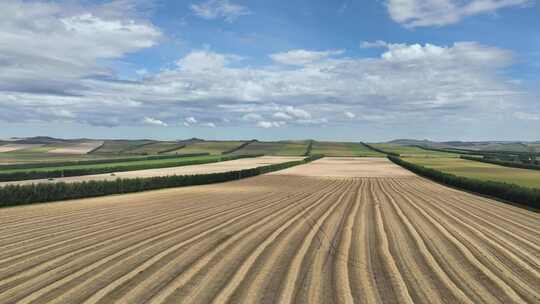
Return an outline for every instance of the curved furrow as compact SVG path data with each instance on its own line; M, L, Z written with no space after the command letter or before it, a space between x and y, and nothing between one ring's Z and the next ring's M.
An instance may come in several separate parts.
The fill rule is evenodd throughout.
M443 209L454 217L466 222L467 224L474 232L477 236L478 235L502 250L516 261L521 268L526 269L533 268L537 274L540 270L540 246L535 244L528 240L510 231L501 228L493 222L487 221L483 218L469 212L466 208L466 202L462 202L463 206L450 205L445 197L439 200L444 204L439 204L431 198L426 197L426 201L429 201L432 205ZM410 190L421 194L421 192L415 189Z
M414 303L403 278L390 251L390 247L384 220L382 215L381 208L382 202L376 199L375 210L375 228L376 234L379 241L378 246L378 253L382 258L383 265L387 273L389 273L390 278L391 288L395 294L397 299L401 303Z
M218 290L219 294L213 303L221 303L232 294L258 257L273 240L283 231L300 219L313 209L328 201L328 197L336 190L333 189L329 191L319 192L315 195L295 204L301 203L306 206L295 206L294 210L289 210L281 216L283 212L279 211L270 218L260 222L255 226L245 228L200 258L185 271L152 298L151 303L159 303L176 299L173 294L197 275L204 278L200 283L193 282L190 286L196 286L182 293L182 298L197 302L210 302L213 293L208 291ZM200 299L201 295L207 299ZM219 276L213 274L224 274ZM223 282L228 283L223 286Z
M351 257L351 247L353 247L353 230L358 229L355 225L355 220L359 211L360 206L362 203L362 192L365 187L366 182L360 179L354 199L354 203L352 207L345 218L344 222L343 231L339 242L333 269L333 288L335 291L335 296L334 303L354 304L353 286L349 274L351 268L357 267L357 263Z
M495 242L471 225L468 224L461 219L465 215L456 216L449 213L437 204L429 203L427 199L424 199L424 210L430 210L432 214L436 214L441 216L439 220L447 227L452 229L456 235L460 238L461 242L469 248L478 258L482 263L492 269L495 275L512 287L520 296L530 301L540 301L540 294L533 289L540 283L540 274L532 269L518 257L504 247ZM517 272L518 269L522 271Z
M430 218L426 217L417 206L413 203L413 199L417 200L418 198L405 191L402 187L398 187L396 191L407 202L400 205L402 211L415 225L419 234L424 240L426 245L438 263L444 270L456 285L466 294L471 298L480 303L500 303L497 297L501 291L466 257L455 243L449 241L441 225Z
M438 296L438 302L448 302L471 303L476 303L462 291L448 275L437 261L428 248L424 239L418 231L418 229L403 212L399 205L407 204L407 201L402 201L398 204L398 199L400 190L392 187L387 184L380 188L385 194L397 215L401 221L400 222L406 227L407 231L413 240L417 248L414 252L418 252L418 256L421 256L428 267L429 271L428 275L428 280L430 276L435 276L437 280L438 291L445 294ZM434 302L435 300L430 294L430 297L423 298L429 302ZM389 186L390 189L386 190L385 191L384 186ZM395 228L396 232L400 228Z
M486 285L489 281L495 287L488 288L490 292L496 294L496 301L493 297L490 301L486 301L486 303L494 302L498 302L502 299L512 302L524 302L524 300L517 294L515 290L504 281L496 275L483 263L478 258L482 259L485 257L475 255L471 249L475 251L476 248L470 248L466 246L469 242L463 240L467 236L462 235L458 228L448 224L448 222L443 218L425 210L426 209L422 207L413 199L408 199L410 205L414 208L426 219L435 226L448 242L456 247L464 259L473 267L481 273L483 278L482 283ZM459 262L455 261L453 265L464 265ZM423 198L417 197L419 201L423 201Z
M17 254L21 252L26 255L40 251L50 251L51 247L48 244L52 243L54 247L61 247L63 244L98 235L143 221L150 220L156 217L159 217L172 211L185 212L186 216L193 215L193 210L197 210L200 208L195 201L192 207L188 209L177 210L174 206L167 206L167 209L157 207L151 210L152 216L144 214L145 218L141 220L141 210L136 210L133 212L128 212L121 216L119 215L115 218L108 218L108 214L105 220L95 223L77 223L74 228L64 230L60 233L54 233L48 232L40 233L35 237L26 239L22 241L16 242L0 247L2 251L0 255L0 264L7 261L2 260L8 258L7 263L17 258ZM82 229L78 226L85 227Z
M291 212L290 208L298 208L296 205L308 202L314 198L323 195L327 190L322 191L315 191L311 194L303 198L297 199L291 197L293 203L286 206L286 208L280 209L276 213L272 213L270 217L266 218L259 222L244 227L233 235L230 231L230 227L226 227L222 233L226 233L229 237L213 247L209 251L196 255L189 254L188 260L181 256L177 256L172 259L161 259L167 261L159 266L155 271L151 271L147 277L139 280L141 283L129 284L135 286L129 293L126 298L118 298L122 301L131 302L136 301L140 302L144 296L148 297L146 290L152 290L156 292L155 296L159 298L165 299L176 290L180 288L214 259L218 256L221 263L224 260L225 256L219 256L223 252L225 247L243 248L246 246L238 244L239 239L242 243L246 243L253 230L258 228L261 223L272 219L283 212ZM181 255L188 255L187 251L183 251ZM178 267L182 262L186 267ZM332 182L332 187L337 187ZM230 246L233 242L234 246Z
M301 243L304 239L304 235L308 233L311 228L312 219L323 213L325 209L319 209L310 212L310 216L302 216L296 223L296 225L289 225L272 234L258 249L251 257L249 264L243 264L242 268L247 270L242 272L244 275L241 282L236 279L234 285L230 285L226 287L220 297L229 299L229 302L251 303L270 302L275 302L279 294L279 290L287 271L287 265L299 249ZM339 188L326 192L330 196L325 196L325 200L331 203L335 201L339 196L339 194L346 185L341 185Z
M98 245L103 242L107 242L112 236L105 234L106 230L102 230L93 234L107 239L95 238L96 239L89 238L90 235L81 236L76 238L84 240L80 242L73 242L69 240L61 243L54 243L37 249L24 252L18 255L11 256L0 261L0 265L5 264L7 268L14 268L18 264L13 261L20 260L23 265L28 266L29 262L26 258L30 256L34 259L41 255L47 255L62 254L66 252L71 253L79 248L96 247L93 245ZM141 224L142 229L143 229L151 224L158 224L164 221L168 221L172 218L173 220L177 214L182 214L182 218L185 218L193 216L193 214L183 214L185 212L174 210L174 206L171 206L173 212L168 212L164 214L160 214L150 217L142 218L137 221L119 226L113 227L110 230L115 232L114 236L123 234L139 228L138 224ZM206 210L198 211L198 214L206 212ZM240 206L242 206L246 203L239 201ZM62 246L64 244L68 244L68 247ZM69 247L73 243L74 248ZM272 197L272 195L268 195L268 197Z
M353 188L345 191L346 195L343 199L341 204L334 211L322 224L318 237L319 244L313 244L309 254L305 259L304 265L308 266L302 280L304 288L297 293L297 298L296 303L330 303L335 302L333 287L336 285L334 281L335 277L334 272L335 261L340 258L340 253L337 248L338 242L342 233L347 212L349 212L355 203L354 197L358 189L356 180L353 180Z
M42 225L36 224L31 225L32 229L15 233L9 232L9 236L0 241L0 248L5 248L23 242L32 242L34 245L36 240L49 237L53 234L58 234L62 236L69 232L76 231L80 231L81 227L90 228L89 225L101 225L110 223L111 219L120 221L127 217L134 215L140 215L141 211L146 209L129 206L128 211L124 205L118 212L100 211L90 212L94 216L82 215L78 215L75 221L71 215L71 220L67 221L62 220L58 221L45 221ZM197 202L191 201L195 198L189 198L185 205L180 208L175 209L179 211L182 209L187 210L192 209L194 204L196 206ZM158 202L154 202L156 208L152 210L154 212L163 210ZM200 195L197 200L203 199L210 196ZM170 202L166 203L161 203L165 206L170 205ZM57 224L50 224L53 223L57 222Z
M335 208L340 205L346 193L342 193L335 204L330 208L314 222L311 229L306 236L301 246L294 257L289 266L279 299L279 303L294 303L294 299L297 285L299 283L298 279L302 271L302 265L309 248L311 247L314 239L319 233L322 225Z
M374 213L373 184L369 178L363 178L366 185L362 190L361 196L363 199L361 207L356 216L352 236L352 242L356 245L352 247L350 260L354 262L354 267L351 267L350 275L351 285L357 287L351 289L354 299L360 303L373 304L382 302L378 292L374 269L376 268L372 263L372 258L371 256L374 251L375 242L372 231L374 217Z
M195 242L203 239L223 228L229 227L234 224L234 223L244 219L251 223L253 221L248 217L261 211L261 207L254 210L240 214L234 218L221 223L218 225L206 230L197 233L188 239L176 243L165 250L151 256L141 264L116 278L113 281L109 282L95 293L89 298L85 300L85 303L95 303L103 299L116 289L130 281L143 271L151 267L166 257L186 246ZM263 209L267 209L275 206L268 206Z
M55 281L56 277L51 277L51 270L60 271L59 267L65 270L58 275L66 272L69 273L74 271L73 267L77 267L81 270L72 274L73 277L90 268L83 262L86 258L92 260L99 259L91 265L97 267L94 263L103 264L114 258L108 255L114 253L114 257L119 256L126 252L130 252L147 244L169 236L180 230L189 228L211 220L218 220L223 216L233 212L241 212L250 207L242 206L234 210L227 210L217 213L206 213L203 218L196 220L192 220L187 226L180 223L180 227L176 224L171 229L170 224L175 224L176 220L173 213L171 220L155 225L151 225L142 230L136 230L113 238L104 243L95 245L62 255L18 275L9 279L12 281L17 280L27 282L24 278L32 277L38 282L34 284L30 283L28 285L37 290L38 285L46 285L45 281L50 280ZM250 208L256 208L260 205L265 205L268 201L263 200ZM39 273L43 273L40 277L44 276L44 280L37 280L34 276ZM102 258L107 260L99 260L100 251L104 255ZM69 258L69 263L63 264L61 262ZM164 227L165 231L156 230L160 227ZM144 232L149 232L150 236L145 235ZM120 251L114 248L125 248ZM125 240L126 244L119 241ZM60 280L56 280L57 285Z
M426 192L430 197L449 197L447 198L458 197L466 201L475 201L475 204L468 204L469 212L473 212L480 216L487 217L491 217L503 222L513 227L519 227L520 230L532 233L532 236L537 238L537 227L540 220L540 215L536 213L525 210L524 209L499 202L480 196L461 191L441 185L425 180L421 180L416 188ZM454 195L449 195L449 192Z
M164 239L169 239L176 236L179 231L186 230L190 228L194 229L211 218L219 220L223 214L213 214L211 212L209 218L204 218L179 227L174 226L163 232L156 231L151 231L153 236L138 242L131 242L127 247L120 244L119 249L113 250L109 250L102 258L95 261L90 260L90 264L79 261L85 257L79 257L69 264L78 265L76 266L87 265L75 272L72 270L68 275L54 281L54 283L34 293L29 295L28 299L36 298L66 283L83 275L87 274L101 266L104 267L108 265L107 263L112 264L119 258L126 254L141 253L139 248L147 249L153 245L160 244L158 243ZM239 208L236 212L243 212L245 208ZM264 201L259 204L263 205L268 201ZM90 253L90 258L96 254ZM259 205L255 205L252 209L257 208ZM51 274L49 272L44 275Z
M473 204L469 203L463 199L440 196L437 199L442 200L450 207L460 210L459 215L467 217L474 217L474 222L478 221L482 222L484 227L489 227L489 230L502 237L502 235L506 235L511 239L512 247L516 247L518 242L522 246L526 247L533 252L540 252L540 241L536 242L538 233L536 231L533 236L528 235L524 236L519 235L525 233L525 230L520 227L501 225L501 221L500 218L495 218L485 215L477 215L476 213L470 212L470 208ZM400 184L415 193L419 193L423 195L428 199L433 200L434 197L422 190L426 188L411 187ZM497 225L493 224L497 222Z

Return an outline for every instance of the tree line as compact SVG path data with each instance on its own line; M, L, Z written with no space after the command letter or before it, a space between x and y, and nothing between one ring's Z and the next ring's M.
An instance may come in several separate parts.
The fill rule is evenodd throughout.
M399 157L400 155L400 154L393 152L383 150L375 147L366 143L362 142L359 143L361 144L367 148L380 153L388 155L386 156L390 156Z
M37 203L91 197L95 197L114 194L130 193L156 189L189 186L216 183L235 180L250 177L299 165L304 164L323 157L322 155L314 155L301 160L269 165L253 168L219 173L215 173L191 175L178 175L144 178L117 179L113 181L95 181L68 183L42 183L27 185L11 185L0 187L0 207L30 204Z
M540 170L540 162L538 165L536 160L534 163L527 163L512 161L507 161L484 157L483 158L477 157L463 156L463 155L459 158L463 159L481 162L493 164L508 167L526 169L536 170Z
M486 195L522 205L532 208L536 211L540 211L540 189L523 187L518 185L500 182L479 180L466 177L457 176L453 174L441 172L441 171L415 164L405 161L398 157L388 156L389 160L417 174L443 184L470 191L477 193Z
M99 159L85 160L71 161L51 162L41 163L33 163L11 164L0 165L0 174L2 170L31 169L66 166L88 165L99 164L113 163L126 162L138 161L151 160L170 159L186 157L206 156L211 154L209 153L191 153L189 154L159 155L150 156L134 157L115 158Z
M99 174L112 173L120 171L129 171L164 168L171 167L201 164L224 161L257 156L255 155L236 155L232 156L217 156L213 158L197 159L188 159L180 158L161 163L148 163L137 161L132 164L128 164L131 162L123 162L119 164L102 167L72 168L60 169L54 169L43 171L32 170L26 171L2 173L0 171L0 182L17 181L24 180L67 177L88 175Z

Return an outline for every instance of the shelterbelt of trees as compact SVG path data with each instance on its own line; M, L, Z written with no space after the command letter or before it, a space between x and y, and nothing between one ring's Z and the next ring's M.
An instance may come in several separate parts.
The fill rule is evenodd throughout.
M476 157L465 156L461 155L460 158L468 160L477 161L487 163L494 164L507 167L518 168L523 169L540 170L540 162L536 161L535 161L531 163L525 163L513 161L507 161L490 158L482 157L484 158Z
M510 202L529 207L538 212L540 211L540 189L523 187L518 185L492 181L484 181L471 178L454 175L430 168L408 162L398 157L392 156L388 156L389 160L419 175L443 184L473 192L501 199Z
M109 166L102 166L110 162L102 163L87 163L75 165L35 168L30 168L24 171L4 172L0 171L0 182L16 181L36 179L67 177L111 173L121 171L129 171L164 168L181 166L202 164L216 162L231 160L242 158L261 156L262 155L240 155L218 156L211 156L207 154L201 155L193 155L178 157L156 158L137 160L111 162Z
M11 206L72 199L136 192L166 188L208 184L235 180L284 169L313 161L323 157L322 155L312 155L301 160L269 165L248 169L217 173L190 175L177 175L147 178L117 179L113 181L95 181L75 183L62 183L19 185L9 185L0 188L0 207L4 207Z

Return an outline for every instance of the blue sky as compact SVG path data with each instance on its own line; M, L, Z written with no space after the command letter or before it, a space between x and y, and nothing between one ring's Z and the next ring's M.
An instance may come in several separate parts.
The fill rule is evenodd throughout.
M43 135L66 137L175 139L193 137L232 139L258 138L267 140L304 138L379 141L400 138L450 140L540 140L540 5L532 0L468 0L288 1L196 0L192 1L140 0L93 1L34 1L8 0L0 3L0 81L0 137Z

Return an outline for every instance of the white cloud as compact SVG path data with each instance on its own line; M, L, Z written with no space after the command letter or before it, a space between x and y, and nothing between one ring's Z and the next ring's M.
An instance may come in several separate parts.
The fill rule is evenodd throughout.
M206 122L208 123L202 123L201 126L206 127L215 128L216 126L215 124L211 122Z
M260 121L257 123L257 127L264 128L278 128L283 126L287 124L283 121Z
M285 113L281 112L276 112L278 113L274 113L273 116L274 118L288 120L292 119L293 118L289 115Z
M225 67L229 63L234 60L238 60L241 58L239 56L227 55L215 53L207 50L199 50L191 52L184 57L177 61L176 64L182 69L186 71L195 72L202 72L221 69Z
M316 51L311 51L300 49L296 50L291 50L286 52L276 53L270 55L271 59L278 63L290 65L303 65L315 62L333 56L342 54L343 50Z
M305 110L297 108L296 108L293 106L286 106L282 108L282 112L283 111L297 118L307 119L311 118L311 114Z
M150 125L160 126L167 127L168 125L168 124L160 120L149 117L145 117L143 120L143 123Z
M463 18L469 16L486 13L492 13L502 8L513 7L520 7L532 2L528 0L388 0L386 4L391 18L395 21L407 27L438 26L442 26L459 22Z
M28 72L33 81L21 81L24 74L0 74L0 120L22 122L45 121L78 121L85 124L110 126L140 124L141 118L155 116L168 121L176 118L170 113L193 118L195 122L182 119L178 124L188 126L217 121L240 127L258 124L275 126L295 125L349 123L360 120L370 123L401 122L435 119L444 115L470 117L479 112L496 117L497 113L511 113L528 109L527 104L533 103L517 83L501 72L512 64L512 54L506 50L471 42L459 42L448 46L434 45L378 43L383 49L380 56L368 57L316 56L308 60L310 64L286 66L275 64L261 67L231 65L238 57L231 54L222 54L208 50L195 50L179 59L177 63L154 73L150 72L136 81L119 81L112 77L92 77L87 70L106 70L94 61L81 60L84 70L67 68L62 64L49 66L58 70L53 73ZM72 54L66 49L59 53L74 63L78 63L77 54ZM52 108L69 110L71 117L64 117L53 112ZM355 120L343 120L345 111L358 114ZM40 57L27 69L39 69ZM18 52L22 55L27 50L23 45ZM18 67L14 63L6 69ZM147 24L138 20L136 24Z
M347 111L345 112L344 113L344 114L346 117L351 119L356 117L356 115L354 113Z
M185 121L190 124L193 124L197 123L197 119L194 117L188 117L184 119L186 120Z
M256 121L261 120L263 119L261 115L254 113L249 113L242 116L242 119L248 121Z
M202 18L210 20L213 19L221 18L228 22L232 22L239 17L251 14L250 10L247 7L233 3L227 0L210 0L197 4L192 4L190 7L193 12L198 16Z

